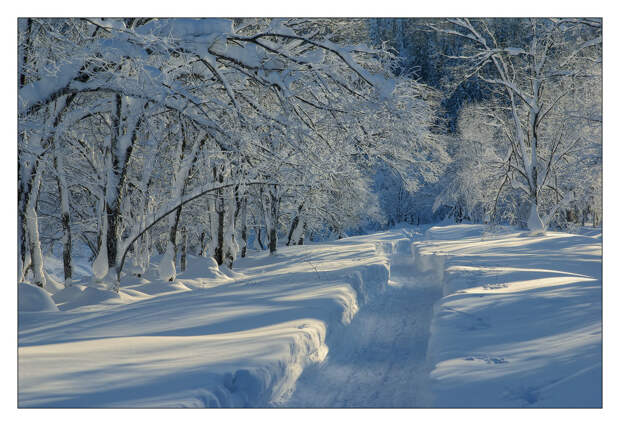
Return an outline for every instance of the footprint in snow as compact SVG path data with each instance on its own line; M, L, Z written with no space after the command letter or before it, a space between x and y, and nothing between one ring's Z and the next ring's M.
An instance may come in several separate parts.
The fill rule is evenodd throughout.
M492 357L488 355L477 355L475 356L470 356L463 359L467 361L481 360L487 363L488 364L500 364L507 363L509 362L502 357Z

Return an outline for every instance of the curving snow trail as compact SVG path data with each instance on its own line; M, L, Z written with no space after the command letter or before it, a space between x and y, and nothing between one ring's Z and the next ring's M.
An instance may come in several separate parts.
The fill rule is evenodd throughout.
M285 406L292 407L417 407L430 406L432 401L428 380L429 369L426 363L426 352L434 303L441 297L441 289L426 277L414 277L410 244L396 244L396 251L391 257L390 285L383 295L371 301L363 307L339 336L328 337L329 355L324 362L306 368L297 383L296 390Z

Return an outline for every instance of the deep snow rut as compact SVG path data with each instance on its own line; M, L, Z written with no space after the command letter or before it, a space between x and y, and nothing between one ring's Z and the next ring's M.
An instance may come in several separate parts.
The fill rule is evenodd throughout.
M439 286L421 277L414 276L411 253L406 245L398 244L391 260L390 286L384 293L362 308L338 338L328 339L329 355L323 363L308 367L299 378L295 392L285 406L292 407L416 407L431 406L432 396L429 392L426 353L434 302L442 295Z

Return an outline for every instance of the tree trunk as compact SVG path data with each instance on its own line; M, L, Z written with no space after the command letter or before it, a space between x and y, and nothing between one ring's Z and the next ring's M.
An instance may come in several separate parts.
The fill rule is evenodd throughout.
M26 273L28 269L30 264L29 257L27 254L28 250L26 217L25 212L25 208L20 205L22 204L20 201L19 217L18 222L19 220L19 235L18 239L19 249L19 272L18 281L20 282L24 281Z
M599 227L600 225L600 219L598 214L596 210L594 210L593 215L593 227Z
M42 176L42 157L38 155L29 173L23 196L23 202L22 207L25 217L21 222L27 232L22 236L21 243L27 242L29 253L22 256L22 278L25 278L26 272L31 266L34 277L34 283L43 288L46 282L38 226L38 217L36 211ZM52 148L53 153L57 154L56 137L55 132L62 120L62 116L73 100L76 95L72 94L56 101L48 119L51 129L43 139L42 148ZM64 213L68 216L68 195L65 189L61 194L61 208L63 215L63 228L65 224L65 218L68 227L68 220ZM71 275L70 268L70 251L69 254L69 276ZM65 275L68 270L65 266ZM69 251L70 249L70 236L69 238ZM65 176L60 174L61 179Z
M215 190L215 213L217 217L217 221L214 234L211 238L215 240L215 244L213 256L218 265L222 265L224 261L224 233L225 215L224 194L222 189ZM212 168L213 174L214 182L222 183L224 179L222 173L218 173L217 165Z
M24 165L18 161L19 190L18 195L18 238L19 262L18 281L20 282L24 281L30 266L30 259L28 237L28 233L26 213L26 209L27 199L29 195L29 191L28 187L31 175L24 176Z
M290 229L288 235L287 246L294 245L298 242L296 237L297 233L297 229L300 223L300 219L304 203L302 203L297 207L297 212L295 217L292 221Z
M187 257L188 239L188 235L186 227L183 227L182 233L183 235L182 245L181 252L180 267L181 271L185 271L187 268Z
M27 18L26 21L25 40L23 49L20 56L21 61L19 73L19 87L21 88L25 86L27 82L26 77L24 70L28 63L28 55L31 43L32 25L32 18Z
M304 239L307 227L307 225L305 221L304 220L303 229L303 230L297 243L299 245L303 245L304 243Z
M28 234L28 246L30 257L31 266L33 273L33 284L44 288L46 281L44 272L43 259L38 228L38 217L36 211L36 205L42 177L42 167L39 162L38 158L33 168L31 181L29 185L25 206L26 227Z
M273 189L269 193L270 200L270 204L269 215L270 215L268 235L269 237L269 247L270 255L276 254L277 249L277 241L278 239L277 230L279 218L279 209L280 199L278 195L278 190L276 185L273 185Z
M277 230L274 226L269 231L269 251L271 255L275 254L277 250Z
M289 246L292 244L294 245L297 241L292 241L292 238L295 231L299 223L299 217L297 214L292 221L290 229L288 235L288 237L286 245Z
M223 264L223 255L224 233L224 221L225 217L224 213L224 209L220 201L222 197L221 191L218 191L217 195L219 200L215 202L218 207L216 211L217 217L217 228L216 239L217 243L214 252L214 258L219 266Z
M121 129L122 97L118 93L115 97L115 109L112 115L112 123L110 141L110 145L108 153L110 163L108 173L108 178L106 184L105 209L105 213L107 217L107 224L106 243L108 262L108 268L114 268L116 264L117 246L117 232L120 228L120 214L119 210L120 204L121 190L120 179L118 179L118 170L123 166L119 164L118 148Z
M72 279L72 257L71 253L72 249L72 241L70 223L70 218L68 212L63 212L62 217L62 224L64 233L63 256L63 264L65 287L70 287Z
M106 184L106 204L105 209L108 219L107 239L108 265L110 269L115 269L119 261L119 249L123 223L121 210L123 202L125 182L128 174L128 170L141 121L141 114L144 102L135 105L127 100L125 96L115 95L115 109L112 115L112 127L109 152L111 165L108 171L108 178ZM123 136L130 137L129 142L125 145L120 142Z
M531 201L530 211L527 224L529 231L544 231L544 226L542 221L540 218L538 211L537 201L535 197L532 198Z
M177 236L178 232L178 226L179 226L182 209L181 205L177 210L171 221L172 222L170 227L169 240L170 244L172 244L175 255L175 259L176 259L178 252Z
M247 196L242 200L241 225L241 237L243 245L241 249L241 256L242 258L246 257L247 249L248 234L247 223Z
M105 212L108 222L106 234L106 246L108 255L107 256L109 270L112 269L116 266L118 230L120 229L120 214L119 209L106 203Z
M235 229L235 222L236 224L235 216L237 212L237 208L235 204L233 206L234 194L228 194L222 204L225 206L224 211L224 233L222 250L223 254L223 263L232 270L235 257L236 257L238 246L236 242Z
M72 239L70 222L69 199L69 194L65 179L62 154L57 151L56 150L54 160L54 166L56 170L56 177L59 195L60 195L61 217L61 222L63 230L63 266L65 287L70 287L72 278Z
M581 219L582 217L582 226L585 226L586 218L589 209L584 209L582 212Z
M200 241L200 256L205 257L206 257L207 252L206 237L206 232L204 231L201 232Z
M257 232L255 232L257 240L258 243L261 249L261 250L265 250L265 247L262 241L262 229L263 228L259 227L254 228L257 229Z

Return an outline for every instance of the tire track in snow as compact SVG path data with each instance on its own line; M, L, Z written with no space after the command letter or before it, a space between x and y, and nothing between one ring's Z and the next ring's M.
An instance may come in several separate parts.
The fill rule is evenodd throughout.
M361 309L339 337L328 343L330 350L328 357L323 363L308 367L299 378L295 392L285 405L289 407L405 407L428 406L432 403L428 382L429 369L426 364L426 351L434 302L442 296L439 287L422 279L416 281L411 263L410 253L397 252L392 257L390 286L381 296L371 301Z

